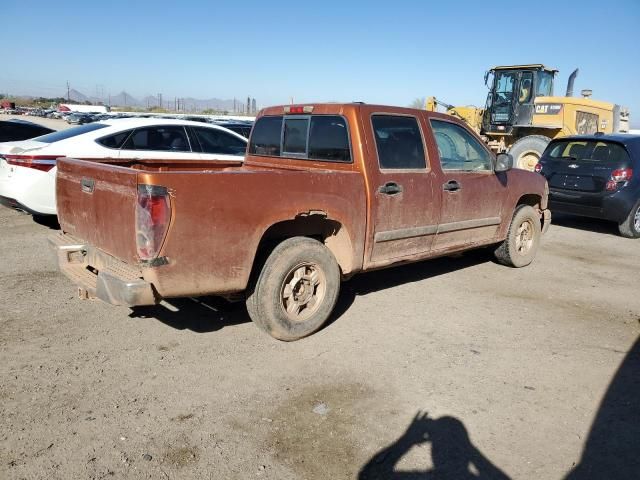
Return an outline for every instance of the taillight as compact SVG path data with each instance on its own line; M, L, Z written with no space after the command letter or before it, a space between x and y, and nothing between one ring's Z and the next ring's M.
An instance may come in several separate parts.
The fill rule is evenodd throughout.
M534 168L534 171L537 173L541 173L543 168L543 165L541 163L537 163Z
M171 216L171 207L169 195L167 188L162 186L148 185L139 185L136 209L136 240L137 252L140 259L145 260L151 260L157 257L159 253L166 234L168 229Z
M633 171L631 168L615 169L611 174L610 180L606 184L606 190L611 191L615 191L620 187L620 183L626 183L632 179Z
M60 155L46 155L40 156L18 155L3 155L8 164L18 166L35 169L41 171L47 172L56 166L56 159L63 157Z

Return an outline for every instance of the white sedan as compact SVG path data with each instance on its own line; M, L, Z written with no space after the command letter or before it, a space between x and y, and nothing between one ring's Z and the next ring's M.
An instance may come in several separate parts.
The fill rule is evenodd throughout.
M56 158L69 157L84 159L111 159L224 160L243 160L248 139L221 126L190 121L167 119L135 118L106 120L52 133L25 141L0 143L0 203L38 215L53 215L57 214L55 194Z

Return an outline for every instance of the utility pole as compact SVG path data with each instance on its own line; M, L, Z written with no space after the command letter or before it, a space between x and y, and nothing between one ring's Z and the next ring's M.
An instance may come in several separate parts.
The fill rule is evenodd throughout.
M68 80L67 83L67 101L70 102L70 85Z

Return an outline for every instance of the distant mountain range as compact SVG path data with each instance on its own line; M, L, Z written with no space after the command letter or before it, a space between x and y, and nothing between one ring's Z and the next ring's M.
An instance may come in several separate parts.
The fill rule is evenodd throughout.
M71 101L82 103L88 101L92 103L104 103L113 106L124 107L129 106L149 108L158 107L159 100L157 96L148 95L141 99L136 98L125 91L119 93L103 99L100 98L87 96L72 88L69 92L69 97ZM189 97L180 99L181 109L185 109L189 111L199 111L209 109L234 111L234 100L225 100L216 98L206 99L197 99ZM164 108L172 109L176 107L176 99L171 99L164 97L162 101ZM246 97L243 101L236 99L236 109L239 110L242 105L246 105Z

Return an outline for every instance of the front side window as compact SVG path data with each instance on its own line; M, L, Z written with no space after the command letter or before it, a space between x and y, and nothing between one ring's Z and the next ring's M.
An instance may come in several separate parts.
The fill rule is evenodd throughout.
M372 115L372 123L376 144L380 169L424 169L426 165L422 135L416 118L408 116L388 115Z
M492 171L492 159L491 155L472 134L462 127L456 124L450 122L435 120L431 120L431 124L438 149L442 168L445 171L455 170L462 171Z
M122 148L126 150L174 151L175 152L189 152L190 149L186 133L182 126L155 126L136 129L133 133L127 140Z
M211 128L191 127L201 147L203 153L217 154L234 155L241 156L245 154L246 148L246 142L238 138L223 131Z

